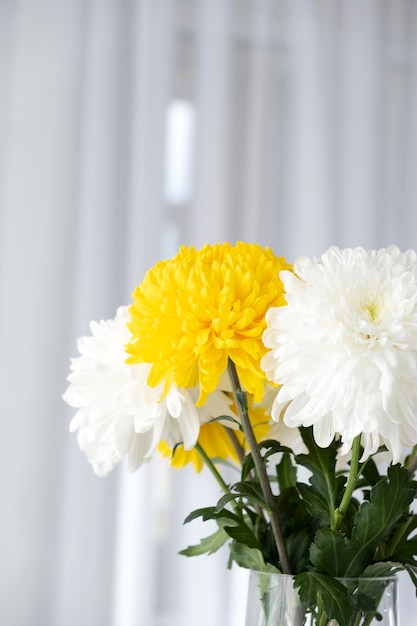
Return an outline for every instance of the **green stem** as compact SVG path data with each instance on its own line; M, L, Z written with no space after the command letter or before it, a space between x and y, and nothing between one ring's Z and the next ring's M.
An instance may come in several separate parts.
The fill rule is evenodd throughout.
M319 592L317 595L317 626L326 626L328 623L327 616L324 610L323 601L322 595Z
M195 447L198 452L206 465L220 486L224 493L229 494L230 492L228 485L226 484L221 475L214 464L210 458L206 453L200 444L199 445L198 441Z
M249 418L247 408L247 397L246 393L241 387L234 362L229 359L228 364L228 370L236 403L239 413L244 434L248 443L259 479L264 498L270 513L270 517L271 525L277 548L282 570L284 574L291 574L291 570L284 537L275 507L274 497L272 491L265 466Z
M352 451L352 455L348 480L342 500L335 512L334 523L334 531L339 529L344 515L345 515L350 503L354 490L356 486L359 473L359 463L360 447L361 435L359 435L353 440Z
M371 626L375 617L377 613L378 612L374 611L365 616L362 626ZM355 621L354 625L352 626L360 626L360 619L361 615L359 613L359 620Z

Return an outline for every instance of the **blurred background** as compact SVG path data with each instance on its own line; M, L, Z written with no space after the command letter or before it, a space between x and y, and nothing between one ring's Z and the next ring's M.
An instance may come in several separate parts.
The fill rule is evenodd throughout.
M417 247L417 2L407 0L0 0L0 387L1 409L0 466L0 624L15 626L242 626L245 608L246 574L226 568L227 553L191 559L176 554L210 529L182 523L189 510L215 502L218 493L209 476L171 470L165 460L156 459L131 476L123 464L107 479L96 478L68 428L73 412L62 401L71 356L76 356L76 337L89 333L89 321L114 317L117 306L131 302L131 292L155 261L173 255L179 246L241 240L267 245L292 262L298 254L319 255L330 245L380 247L395 243L404 249ZM416 601L407 581L401 589L401 626L415 624Z

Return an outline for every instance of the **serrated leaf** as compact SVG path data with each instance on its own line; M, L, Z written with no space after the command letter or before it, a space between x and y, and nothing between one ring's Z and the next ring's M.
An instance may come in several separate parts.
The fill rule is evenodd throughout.
M370 578L387 577L392 575L401 570L402 568L401 564L391 561L385 561L373 563L366 568L361 574L361 578Z
M330 513L327 501L318 491L303 483L298 483L297 486L298 493L305 503L311 515L315 517L319 518L329 523Z
M347 591L343 584L333 578L312 572L304 572L295 576L295 584L299 589L300 599L310 610L316 611L318 604L320 598L324 608L328 619L335 619L340 626L349 626L351 616L353 611L347 595Z
M229 538L229 536L223 528L219 528L216 532L200 540L199 544L189 546L185 549L179 552L179 554L187 556L198 556L204 554L211 554L215 553L218 549L224 545Z
M413 564L417 564L417 539L404 539L396 548L390 555L390 557L403 563Z
M395 530L395 532L386 546L386 554L392 559L404 563L406 562L411 563L415 562L414 556L415 558L417 555L417 535L410 537L417 530L417 517L414 513L413 515L408 515Z
M371 490L371 501L362 503L354 519L354 527L350 538L343 537L341 533L328 529L322 529L317 532L315 541L310 550L311 561L317 571L338 577L357 577L372 562L372 558L376 548L381 541L389 535L394 525L408 508L413 498L414 493L409 487L408 472L399 466L395 466L388 469L388 474Z
M253 481L247 481L243 482L239 482L233 485L233 490L237 493L242 497L249 501L262 507L263 509L268 510L268 507L265 501L259 482Z
M259 539L253 531L251 526L247 524L244 518L224 508L218 511L215 511L215 519L218 525L224 528L225 532L232 538L251 547L260 549L261 545ZM249 522L249 517L245 519Z
M226 526L224 525L233 526L238 525L242 523L242 518L230 511L224 508L218 511L216 507L205 507L207 508L198 509L189 514L185 520L184 524L194 520L200 517L202 518L202 521L215 520L219 526Z
M223 508L219 510L213 507L209 507L195 510L186 518L185 523L200 517L205 521L210 520L215 520L218 526L230 537L251 547L261 549L260 541L251 528L246 524L244 519L238 515L228 510ZM191 556L191 550L195 553L196 546L192 546L187 554Z
M286 545L289 558L292 566L292 570L294 574L305 571L309 564L309 547L312 541L312 534L309 528L304 530L300 530L286 537Z
M340 533L329 528L317 530L314 542L310 548L310 559L313 565L318 572L332 576L341 577L345 576L345 569L348 564L350 555L348 545L348 540L343 537ZM348 557L348 562L345 561Z
M292 464L291 456L288 452L284 452L282 456L281 460L278 465L277 463L276 470L279 488L281 492L290 487L294 487L296 483L297 473L296 467Z
M402 569L401 564L390 561L378 562L372 564L365 569L358 580L359 591L375 600L376 600L374 609L377 609L381 598L386 587L388 579L393 576Z
M260 507L267 512L269 509L265 502L259 483L251 482L247 482L237 483L232 486L233 492L226 494L220 498L215 508L215 512L222 510L229 502L244 499L245 504L249 503Z
M280 521L285 530L286 533L296 532L308 526L316 528L317 524L313 519L309 511L306 503L300 496L298 489L291 487L278 494L276 501L276 510L278 511Z
M215 506L214 512L215 514L220 511L223 510L226 505L241 498L240 494L236 493L228 493L221 497L217 503L216 508Z
M395 573L401 569L400 565L392 562L378 562L367 567L358 579L344 579L343 583L346 587L354 612L366 613L370 614L369 618L377 612L382 598L385 592L390 579Z
M280 453L284 453L293 454L293 452L291 448L282 444L278 441L273 439L266 439L259 443L261 451L266 449L268 451L262 455L264 459L265 459L272 455Z
M251 529L243 521L239 521L241 522L234 525L224 525L223 527L226 533L237 542L244 544L251 548L261 549L261 545L259 539Z
M241 543L232 542L230 546L230 554L231 560L237 563L241 567L263 572L276 573L281 573L277 568L270 564L265 562L262 552L258 549L249 547Z
M349 544L351 551L356 553L352 560L346 573L347 577L357 575L363 570L379 542L390 533L393 526L409 508L414 496L413 490L409 488L409 480L407 471L398 465L388 468L387 475L371 491L370 502L363 503L355 517L355 524Z
M184 521L184 524L188 523L200 517L201 517L203 521L207 521L207 520L215 518L215 513L216 507L206 507L200 508L195 510L188 514Z
M303 441L308 450L308 454L300 454L295 457L296 463L305 467L312 473L309 482L312 490L316 491L328 504L327 510L329 514L325 517L330 517L330 512L335 510L339 502L345 478L342 476L337 477L335 471L337 453L340 443L334 442L326 448L319 448L314 439L311 428L301 428L300 431Z
M266 463L270 457L280 453L284 453L293 454L292 450L287 446L281 445L278 441L271 439L267 439L259 443L259 447L261 451L266 450L262 455L264 462ZM241 475L242 481L245 481L250 473L254 468L254 462L251 454L248 454L245 459L244 463L242 465L242 470Z

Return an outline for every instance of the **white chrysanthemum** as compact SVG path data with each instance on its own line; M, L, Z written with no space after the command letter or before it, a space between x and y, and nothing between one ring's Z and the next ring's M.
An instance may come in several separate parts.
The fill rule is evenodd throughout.
M381 250L348 249L330 248L319 260L297 259L293 273L281 271L288 306L271 309L267 315L267 328L264 334L264 343L270 350L262 360L262 366L269 379L281 385L273 407L273 418L277 420L284 411L284 423L292 427L313 425L315 439L320 446L326 447L337 433L341 436L344 454L350 449L354 438L361 433L365 459L376 451L381 443L385 443L395 462L401 458L402 450L417 443L417 254L413 251L402 253L395 245Z
M127 455L129 471L134 471L152 454L162 438L172 446L182 442L187 450L195 446L201 423L214 416L210 410L227 411L228 399L220 392L214 394L209 403L200 409L195 408L195 401L199 394L198 390L177 389L174 385L162 400L163 384L151 388L146 384L151 364L126 364L125 346L130 339L130 332L127 327L129 316L127 307L121 307L114 319L90 324L92 335L80 338L77 344L80 356L72 360L71 373L68 378L70 384L63 397L69 405L79 409L70 424L71 432L77 431L79 445L99 476L106 476L123 457Z
M291 428L281 419L270 420L269 429L267 437L269 439L274 439L282 445L291 448L296 455L306 451L306 447L302 441L300 433L297 428ZM259 404L255 405L261 407L264 411L266 415L272 416L275 399L277 394L277 388L269 384L268 381L265 381L264 390L264 395L262 400Z

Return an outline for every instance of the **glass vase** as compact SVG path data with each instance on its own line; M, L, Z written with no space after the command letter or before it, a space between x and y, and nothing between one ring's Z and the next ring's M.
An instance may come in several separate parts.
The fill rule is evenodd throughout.
M300 602L298 591L294 587L294 580L292 576L251 571L249 580L245 626L340 626L335 619L328 620L309 610ZM356 604L356 598L360 598L361 606L373 606L372 609L363 611L359 610L353 611L351 616L346 618L348 626L399 626L397 602L397 579L394 575L384 578L338 579L346 587L354 605Z

